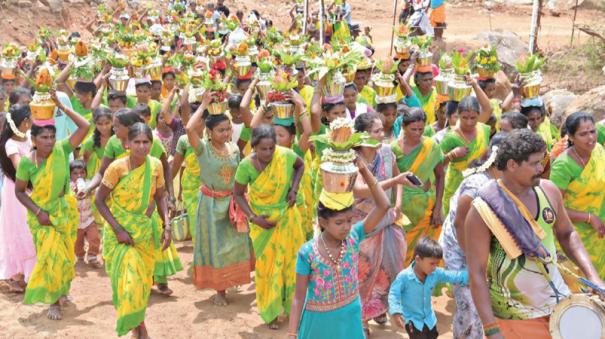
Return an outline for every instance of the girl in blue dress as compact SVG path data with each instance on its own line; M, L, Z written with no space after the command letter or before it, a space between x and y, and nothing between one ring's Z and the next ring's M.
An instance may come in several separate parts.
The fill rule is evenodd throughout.
M290 314L288 338L316 338L345 339L366 338L362 327L361 304L357 279L358 273L359 244L379 223L390 207L390 203L383 189L362 160L358 159L357 164L360 174L369 188L376 205L365 219L353 225L352 220L353 193L329 193L323 190L319 198L318 217L322 232L318 236L304 244L299 251L296 266L297 277L295 295Z

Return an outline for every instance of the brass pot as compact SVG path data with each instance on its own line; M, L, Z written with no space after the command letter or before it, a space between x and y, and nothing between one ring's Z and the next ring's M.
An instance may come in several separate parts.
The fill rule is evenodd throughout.
M320 166L322 177L323 187L327 192L334 193L344 193L351 192L358 174L358 170L353 163L347 163L323 162Z
M294 108L294 104L288 101L281 101L277 102L274 102L270 104L270 108L271 106L275 117L281 119L288 119L293 117L295 106Z
M374 77L373 82L374 87L377 96L384 97L388 97L392 96L395 92L394 76L389 74L379 74Z
M57 54L61 62L68 62L69 60L69 56L71 53L71 48L60 48L57 50Z
M346 82L345 78L340 71L337 71L332 74L331 79L328 78L328 81L326 81L326 85L322 88L322 95L325 97L335 97L343 95Z
M132 66L132 69L133 77L138 79L143 78L144 78L147 72L146 73L146 68L143 66Z
M431 66L432 64L432 53L428 52L421 52L416 60L416 64L420 66Z
M247 76L251 68L251 63L249 58L237 58L234 66L237 73L237 76L242 77Z
M157 80L162 78L162 64L158 62L154 62L154 63L148 66L147 68L147 72L150 76L152 80Z
M3 64L0 67L0 71L2 76L8 76L15 75L15 68L13 65Z
M56 106L48 92L35 92L31 102L29 104L33 119L36 120L49 120L53 118Z
M258 92L260 96L261 100L266 100L268 94L271 89L271 82L270 82L266 80L261 80L263 81L259 81L256 85L256 89Z
M533 98L539 96L542 80L541 74L538 70L534 72L521 74L521 78L523 82L522 90L522 94L524 98Z
M347 84L349 83L353 83L355 78L356 70L357 69L353 66L351 67L349 67L343 74L343 75L345 78Z
M491 78L494 76L495 72L484 69L486 68L481 67L477 67L476 70L479 77L484 78Z
M75 87L76 82L78 81L70 76L66 81L67 85L73 90Z
M435 86L435 88L437 92L437 94L445 96L449 95L448 88L448 83L450 80L449 78L442 74L441 74L434 78Z
M208 107L209 114L214 115L218 115L222 114L227 110L228 106L228 102L227 101L224 101L220 102L215 102L211 103Z
M467 84L464 80L459 77L451 80L448 84L448 93L450 100L459 102L465 97L471 94L472 87Z

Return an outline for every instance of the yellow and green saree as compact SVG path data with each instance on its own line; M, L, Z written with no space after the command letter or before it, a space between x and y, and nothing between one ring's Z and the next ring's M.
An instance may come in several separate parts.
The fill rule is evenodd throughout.
M259 174L253 165L250 157L245 158L240 164L236 173L235 180L242 185L248 185L248 195L250 206L256 215L266 215L268 220L277 224L273 229L265 229L250 222L250 234L256 259L255 276L257 303L260 315L265 322L269 323L276 319L282 312L289 313L295 289L295 267L298 250L305 241L299 210L295 207L289 208L286 200L293 177L293 166L297 156L292 150L277 146L270 164Z
M551 167L550 179L560 189L564 192L564 202L566 208L580 212L591 213L593 217L598 217L601 221L605 220L605 180L605 149L598 143L592 152L590 160L583 169L566 151L556 158ZM600 277L605 277L605 240L599 238L591 225L583 222L575 222L574 225L581 238L593 264Z
M184 159L184 168L181 180L181 188L182 198L189 220L189 230L192 237L194 236L194 228L197 222L197 218L196 217L198 208L199 198L198 196L201 185L200 174L200 167L194 150L190 145L186 135L182 135L177 142L176 152L182 155Z
M462 172L475 160L479 159L488 148L491 128L488 125L478 122L476 128L476 137L470 143L461 136L460 132L455 128L447 132L440 145L442 152L445 154L460 146L468 147L469 151L465 157L451 161L448 166L446 173L442 203L442 209L443 215L448 215L449 209L450 199L453 195L462 181L463 177Z
M146 213L156 189L163 187L164 180L161 163L148 155L144 165L134 169L129 169L127 159L121 159L113 162L106 171L103 180L104 185L112 189L109 199L111 212L117 221L132 238L134 246L118 243L115 233L109 224L105 225L103 235L103 254L106 264L106 270L111 279L113 304L117 312L116 332L120 337L138 326L144 321L148 300L153 282L152 278L155 261L160 249L161 228Z
M75 257L74 246L79 218L76 201L69 189L69 173L68 169L69 155L73 150L68 138L56 143L49 157L37 167L28 156L21 159L16 175L17 179L27 182L31 182L33 188L30 197L34 203L49 214L53 226L42 226L33 212L27 211L27 221L32 234L36 250L37 260L28 283L24 298L24 304L32 304L36 303L53 304L58 301L60 297L67 295L70 289L71 282L75 275Z
M424 236L429 236L435 239L439 237L441 227L432 227L430 224L436 197L434 169L438 165L443 161L443 155L439 146L433 139L424 136L421 144L408 154L404 154L402 149L398 140L393 141L391 145L400 172L410 171L420 178L423 183L431 183L425 191L425 187L404 187L402 211L410 220L410 224L405 227L407 244L406 267L413 258L413 253L417 240Z

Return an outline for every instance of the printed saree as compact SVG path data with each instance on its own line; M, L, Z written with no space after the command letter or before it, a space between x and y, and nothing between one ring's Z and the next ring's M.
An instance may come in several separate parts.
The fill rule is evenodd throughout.
M295 208L289 208L286 199L292 179L292 171L287 166L292 166L293 162L288 160L290 150L277 146L271 163L248 185L248 195L251 208L256 215L266 215L268 220L277 223L273 229L265 229L252 223L250 225L250 236L256 258L255 277L257 301L259 312L263 320L268 323L276 319L281 312L289 313L295 289L295 269L297 253L304 241L304 237L299 210Z
M421 144L409 154L404 154L402 149L398 140L393 141L392 146L400 172L410 171L420 178L421 181L427 184L423 187L410 187L404 186L402 212L410 219L410 224L405 227L407 243L408 243L405 267L407 267L413 258L413 253L416 243L421 237L426 236L436 239L440 236L441 226L435 227L430 225L432 213L435 204L436 194L434 183L435 182L434 171L435 167L443 161L443 155L437 143L432 138L424 137Z
M74 246L79 218L76 200L70 193L68 168L69 154L72 150L68 138L55 145L49 157L38 168L33 164L30 158L22 158L17 174L17 179L31 182L33 187L30 197L34 203L49 214L52 225L48 226L41 225L34 213L28 210L27 221L31 231L36 249L37 259L24 296L24 304L33 304L37 303L52 304L58 301L61 296L66 296L70 290L71 282L75 275L75 253Z
M137 327L143 322L153 281L152 277L155 261L160 244L161 230L155 227L151 217L147 216L145 213L150 204L155 187L151 177L155 167L162 165L158 161L148 156L144 165L132 170L119 180L113 189L110 196L110 206L112 214L118 222L131 237L135 246L118 243L116 236L112 228L106 223L103 234L103 254L106 264L106 271L111 280L113 304L117 312L117 318L116 331L119 336L125 335L131 330ZM106 179L111 173L111 166L106 172L103 183L110 186Z
M605 220L605 180L605 149L598 143L592 152L591 157L583 169L566 153L562 153L554 162L551 171L550 179L564 192L564 199L565 207L572 210L591 213L593 217L598 217L601 221ZM600 277L605 277L605 240L597 237L594 229L590 224L583 222L575 222L574 227L579 234L592 262Z

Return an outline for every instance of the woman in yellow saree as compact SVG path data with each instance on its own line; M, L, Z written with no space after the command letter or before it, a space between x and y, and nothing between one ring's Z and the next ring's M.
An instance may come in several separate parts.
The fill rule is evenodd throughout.
M597 133L594 118L587 112L577 112L570 115L566 120L565 125L567 129L570 147L558 156L551 166L550 178L562 191L565 205L568 213L590 256L592 262L600 277L605 277L605 241L603 237L605 233L605 227L603 223L605 219L605 168L605 150L597 141Z
M443 169L443 155L436 141L431 138L423 136L426 122L426 116L423 110L416 108L403 115L402 126L402 132L397 140L393 141L391 145L396 158L397 165L400 172L411 172L421 180L423 186L403 187L402 212L409 218L410 222L405 228L407 244L407 251L405 267L413 260L413 253L417 240L424 236L428 236L434 239L439 237L442 222L441 213L441 201L443 193L444 174Z
M171 242L169 225L166 211L163 168L159 160L148 155L153 141L151 129L143 123L136 123L129 128L128 134L130 150L129 156L114 161L105 172L102 183L97 192L95 201L98 209L107 222L103 234L103 253L106 263L106 270L111 279L113 302L117 312L116 332L120 337L131 331L134 337L143 339L148 337L144 322L149 295L152 287L154 266L161 240L163 249L167 248ZM152 214L156 207L165 226L162 232L161 226L153 221ZM110 198L110 208L105 201Z
M74 247L78 223L78 214L76 201L69 188L69 155L82 141L88 132L89 124L87 120L62 104L53 92L52 96L58 108L67 114L74 122L78 128L70 137L59 142L55 140L56 130L52 121L34 121L31 131L32 143L35 146L30 156L21 158L16 174L15 191L17 198L28 210L27 221L35 244L37 260L30 277L24 298L24 304L44 303L49 304L48 319L61 320L61 303L67 295L70 289L71 282L75 275L75 251ZM31 195L25 192L31 187Z
M491 128L480 121L480 107L478 101L475 97L467 96L461 100L458 106L458 122L456 127L446 133L440 145L441 149L445 156L446 162L449 163L446 173L444 191L442 201L442 211L443 215L448 215L450 199L457 189L463 179L462 172L475 160L480 158L486 150L489 143ZM483 120L483 115L481 115L481 120Z
M256 297L259 312L263 320L273 329L278 329L276 319L282 312L289 314L294 292L296 276L295 271L296 258L298 250L305 240L299 210L295 207L299 185L304 169L303 161L291 150L276 145L276 133L271 125L261 125L253 129L252 138L253 153L240 163L235 176L234 197L250 221L250 234L256 259L255 271ZM247 188L249 203L244 196Z

